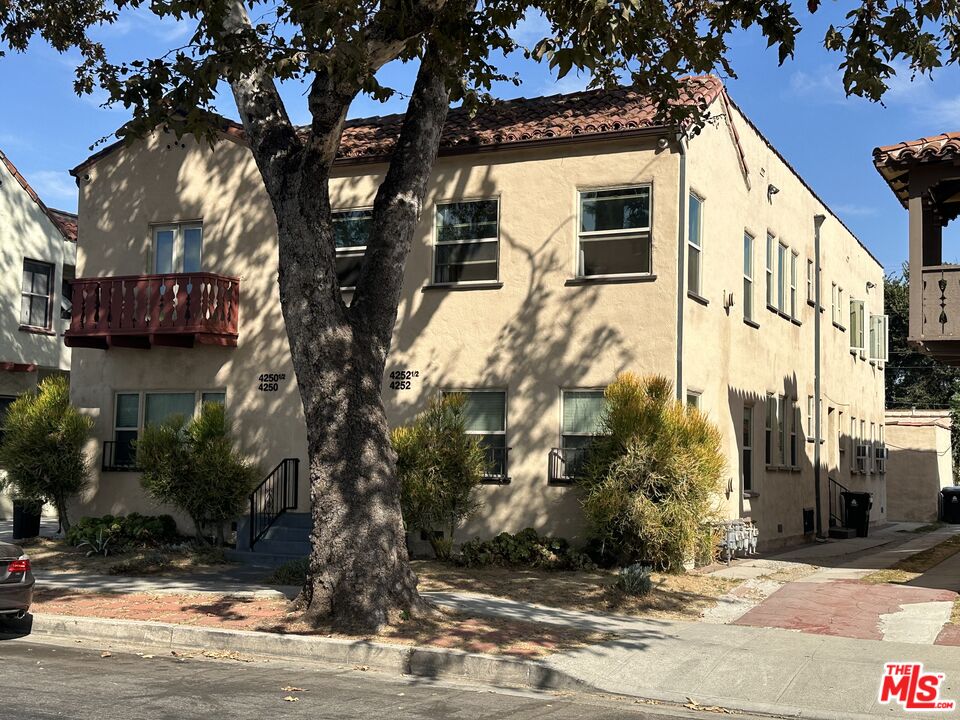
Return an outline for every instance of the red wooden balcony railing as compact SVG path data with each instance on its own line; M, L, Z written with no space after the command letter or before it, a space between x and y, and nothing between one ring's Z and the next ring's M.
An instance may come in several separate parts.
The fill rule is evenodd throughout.
M237 345L239 316L239 278L202 272L160 275L119 276L107 278L83 278L72 281L72 313L70 326L65 335L66 346L108 349L112 346L147 348L157 345L191 347L196 343L232 346Z

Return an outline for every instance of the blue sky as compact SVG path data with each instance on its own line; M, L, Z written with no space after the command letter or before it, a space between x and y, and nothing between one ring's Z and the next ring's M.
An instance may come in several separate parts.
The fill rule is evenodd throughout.
M906 72L896 78L883 106L844 96L837 66L840 59L822 48L823 29L835 17L820 12L812 18L804 15L805 30L799 38L796 59L778 68L776 57L756 31L733 36L731 59L739 78L726 80L732 97L827 203L847 223L889 271L898 270L906 256L907 216L872 166L871 155L874 146L960 129L960 69L953 67L937 71L932 82L924 77L912 82ZM90 155L89 147L121 126L128 116L122 108L102 109L97 95L78 98L71 89L76 57L62 56L38 42L25 55L0 57L0 146L50 206L76 210L76 186L66 171ZM143 54L159 54L189 37L192 28L186 23L159 20L143 9L124 13L117 25L101 30L101 38L116 56L130 58ZM586 78L569 76L557 82L545 66L523 60L518 54L503 65L507 72L519 71L524 82L519 88L506 84L494 93L501 97L531 96L578 90L585 86ZM360 97L350 112L355 117L403 111L402 97L383 104ZM412 87L414 69L397 64L384 69L382 81L402 91ZM289 111L296 123L308 121L301 84L283 88ZM523 44L537 41L545 26L535 17L521 24L514 36ZM224 115L237 117L228 93L218 104Z

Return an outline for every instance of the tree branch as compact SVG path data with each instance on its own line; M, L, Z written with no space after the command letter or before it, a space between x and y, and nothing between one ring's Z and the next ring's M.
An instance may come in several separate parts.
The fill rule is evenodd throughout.
M351 321L373 344L372 350L381 364L385 363L394 327L406 260L415 230L421 216L424 198L437 153L450 99L446 63L435 43L431 42L422 61L387 174L379 189L374 203L371 234L349 312Z

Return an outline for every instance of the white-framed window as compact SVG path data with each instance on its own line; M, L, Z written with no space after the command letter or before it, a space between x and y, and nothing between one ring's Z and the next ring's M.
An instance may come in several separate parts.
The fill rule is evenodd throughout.
M579 191L578 253L577 272L578 277L598 277L652 273L651 221L652 187L647 184L627 187Z
M752 321L754 317L753 288L753 264L754 242L753 236L744 231L743 252L743 316L745 320Z
M835 325L838 321L839 311L838 306L837 285L834 281L831 285L831 320Z
M366 249L372 224L372 209L367 209L336 211L332 213L332 223L336 257L335 258L338 282L342 290L355 288Z
M741 470L742 488L744 492L751 492L753 488L753 405L745 404L743 408L743 416L741 442L742 440L741 461Z
M845 449L846 445L843 441L842 431L844 426L844 415L843 411L838 411L838 419L836 427L837 433L836 441L837 441L838 452L841 456L845 454Z
M866 437L866 423L865 419L860 419L859 424L858 445L867 446ZM867 458L864 454L860 454L857 460L857 470L862 473L867 473Z
M502 390L490 389L467 389L465 390L444 390L443 394L459 393L465 397L464 414L465 429L467 434L475 436L487 455L487 461L483 478L484 482L500 484L508 482L508 448L506 443L507 417L506 392Z
M55 275L55 268L53 264L24 258L22 276L20 326L48 330L52 327L53 287Z
M870 463L869 470L871 473L875 472L876 465L875 458L876 438L876 426L875 422L870 422L870 432L868 450L870 458Z
M851 462L850 468L853 472L856 462L856 447L857 443L856 436L857 421L855 417L851 415L850 422L850 431L849 442L851 449L850 464Z
M838 285L837 294L838 317L836 322L839 329L844 330L846 329L846 322L844 310L847 306L844 299L844 293L843 288Z
M866 349L865 342L865 330L864 326L865 314L865 308L864 301L851 298L849 302L850 312L850 349L854 352L858 351L863 353Z
M779 466L787 466L788 432L789 419L788 408L788 398L784 395L779 395L779 409L778 413L779 427Z
M135 464L135 455L132 443L137 440L142 429L149 425L161 423L176 415L191 418L196 414L203 403L225 403L225 392L221 390L203 390L199 391L124 391L115 393L113 442L105 447L104 468L133 468Z
M798 433L800 429L801 419L800 407L795 399L791 400L792 410L792 420L790 430L789 444L790 450L790 466L793 468L799 467L799 452Z
M698 410L701 410L701 398L702 392L688 389L686 393L686 403L687 407Z
M870 314L870 359L880 362L887 362L888 358L888 316L884 315L874 315Z
M691 192L689 196L688 229L688 279L688 291L692 292L697 295L701 295L702 285L702 242L703 220L703 199L696 194Z
M767 393L766 398L764 459L766 465L772 465L773 461L773 455L776 427L777 403L775 395L771 393Z
M879 427L877 463L877 472L881 474L885 474L886 467L887 451L885 443L885 426L881 423Z
M203 228L200 222L158 225L152 227L154 249L153 256L153 273L158 274L189 273L201 272L202 266L203 244Z
M562 467L555 480L576 478L586 460L587 453L594 440L602 431L602 422L606 406L603 389L561 389L561 423L560 446L559 450Z
M809 442L815 442L815 397L812 395L808 395L807 412L807 431L806 435Z
M765 255L766 259L765 275L766 285L766 303L769 309L775 309L774 272L774 251L775 237L768 232L766 240L766 251Z
M442 203L437 203L436 212L433 283L438 284L449 284L498 281L499 268L499 199L485 199Z
M815 305L815 294L813 285L814 265L814 261L811 259L807 259L806 266L806 297L808 304Z
M797 284L798 280L797 275L797 271L798 253L792 250L790 260L790 317L795 320L798 318L797 303Z
M782 243L778 243L777 266L778 281L777 286L777 309L782 313L786 313L787 309L788 292L787 287L788 276L787 265L788 247Z

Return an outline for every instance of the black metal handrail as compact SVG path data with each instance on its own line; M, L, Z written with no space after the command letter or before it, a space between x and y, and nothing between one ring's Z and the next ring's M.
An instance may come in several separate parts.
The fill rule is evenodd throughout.
M550 451L549 460L549 483L554 484L570 484L576 481L582 474L584 466L587 461L590 448L554 448Z
M846 527L845 509L841 493L848 492L847 488L832 478L828 478L829 527Z
M487 457L483 477L483 481L487 483L494 483L503 484L509 481L507 470L508 453L511 448L507 447L500 447L484 446Z
M250 494L250 540L249 547L252 552L257 542L262 538L279 517L289 510L297 509L299 464L299 458L284 458Z
M105 472L131 472L138 471L134 440L109 440L103 442L102 462L101 469Z

